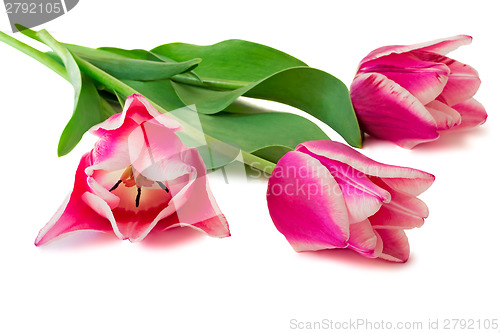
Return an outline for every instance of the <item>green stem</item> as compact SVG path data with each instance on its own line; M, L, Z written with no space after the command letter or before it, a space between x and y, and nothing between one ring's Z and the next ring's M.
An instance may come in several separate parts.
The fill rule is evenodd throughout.
M64 66L46 54L18 40L0 31L0 41L1 41L9 45L22 52L43 64L51 69L65 79L69 81L69 78L66 70Z
M175 75L170 79L176 82L194 86L208 88L218 90L235 90L249 85L253 82L239 81L229 80L210 78L201 78L201 81L195 77L184 73Z
M242 154L244 163L253 168L258 169L268 174L271 174L274 169L275 169L276 165L275 163L269 161L252 154L242 150Z

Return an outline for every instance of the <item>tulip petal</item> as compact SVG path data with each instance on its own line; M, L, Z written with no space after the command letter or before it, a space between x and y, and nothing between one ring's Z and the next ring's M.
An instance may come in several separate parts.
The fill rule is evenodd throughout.
M111 224L117 226L117 235L134 242L140 241L146 237L163 218L169 220L168 227L183 225L193 226L197 224L197 228L217 237L224 237L229 235L227 222L217 206L208 186L204 165L196 149L187 149L174 132L152 122L146 122L123 134L117 130L106 132L100 141L107 139L115 145L123 137L127 138L127 142L120 141L120 145L125 145L129 149L112 149L105 151L103 147L98 152L103 156L104 152L107 159L86 169L93 185L92 177L96 177L97 183L93 188L94 192L103 193L102 189L110 189L120 176L122 170L111 172L115 176L109 176L110 172L96 169L103 166L119 165L114 161L127 158L121 152L125 151L130 156L127 163L122 162L123 166L132 163L136 183L141 179L153 183L153 187L142 187L140 196L136 186L119 186L110 193L104 193L106 197L120 197L119 204L106 199L107 209L102 202L91 196L87 196L87 202L94 210L110 220ZM168 193L154 182L166 183L170 184ZM110 218L107 213L112 208L113 212ZM187 202L191 203L185 208L183 207ZM175 217L167 219L175 213Z
M349 220L351 224L362 221L376 213L381 206L383 202L389 202L391 199L390 194L382 188L376 185L363 173L342 162L336 161L320 156L314 156L328 169L341 189L349 214Z
M292 151L287 153L280 159L269 180L268 186L267 197L269 212L276 227L287 239L296 251L311 251L330 248L346 247L349 234L349 225L347 209L340 188L326 167L314 158L301 152Z
M116 183L116 178L109 178L108 182L104 182L96 180L97 177L88 177L87 180L88 185L91 192L99 197L104 200L111 209L116 208L119 204L120 198L108 190ZM105 174L110 172L99 172L100 170L97 171L103 175L98 178L105 177ZM101 184L108 184L112 184L111 186L105 187Z
M420 143L437 139L439 135L436 130L436 123L434 119L421 102L398 84L381 74L375 73L359 73L355 78L351 86L351 99L362 128L370 135L394 142L406 148L411 148Z
M329 140L318 140L305 142L297 146L296 150L313 156L322 156L331 160L342 162L367 175L383 178L384 182L395 190L414 195L417 195L423 192L431 186L435 177L428 173L415 169L389 165L377 162L365 156L347 145L337 142Z
M129 153L128 136L137 126L135 122L127 118L118 131L117 130L102 132L92 151L93 164L86 170L87 175L92 175L92 172L99 169L107 171L124 169L131 165Z
M169 129L151 122L144 122L130 133L128 137L128 149L130 156L130 162L134 168L135 172L141 174L149 179L156 181L165 181L177 178L189 172L191 167L179 161L180 156L179 152L184 151L186 147L175 133Z
M384 179L372 178L375 183L389 191L392 200L388 203L384 203L377 213L370 217L370 221L373 227L377 229L392 229L399 228L408 229L421 227L424 223L424 219L427 218L429 213L428 208L424 202L412 195L407 194L403 192L398 192L386 184Z
M422 61L431 62L447 66L450 71L448 81L442 92L437 99L443 102L449 106L453 106L471 98L475 95L479 88L481 82L476 70L470 66L459 62L453 59L435 53L423 51L415 51L411 53Z
M358 223L350 224L349 228L350 232L350 236L348 242L349 246L348 247L365 256L373 258L377 257L381 253L376 253L378 236L374 232L369 220L367 219Z
M123 234L120 230L119 226L115 220L114 215L111 209L106 201L97 195L89 192L85 192L82 196L82 201L88 205L94 212L98 214L102 217L107 219L109 224L111 225L114 232L116 236L121 240L129 238Z
M445 130L450 129L461 124L461 115L457 111L445 104L437 100L434 100L426 105L425 107L434 118L436 122L438 130Z
M470 99L456 105L455 104L453 108L461 115L462 120L460 126L457 127L457 129L463 129L472 128L480 125L484 123L487 118L487 114L483 105L479 102L473 98Z
M418 48L419 50L437 53L442 55L446 55L446 54L455 50L462 46L471 44L472 40L472 37L467 35L458 35L452 37L444 38L421 44L420 43L421 47Z
M101 136L108 131L119 129L124 124L127 119L133 120L137 124L147 121L149 121L153 118L159 124L161 124L174 132L183 130L183 127L178 122L167 115L163 114L156 110L148 100L142 95L133 94L127 98L122 112L111 116L105 121L92 127L89 131L97 136Z
M81 159L75 175L75 181L73 190L71 194L58 210L52 218L40 231L35 241L36 246L42 245L64 234L80 230L92 230L96 231L109 232L113 230L109 221L98 214L81 200L82 195L89 190L87 183L87 176L84 171L91 163L91 156L88 152Z
M195 177L189 192L180 193L171 200L175 207L176 213L169 218L158 223L157 230L164 230L179 226L187 226L207 233L209 236L221 238L230 236L230 233L227 221L217 204L209 186L206 172L206 168L199 153L194 147L182 152L182 161L187 165L193 166ZM162 218L160 213L159 220Z
M183 129L178 122L159 112L141 95L132 95L127 100L122 113L111 116L104 122L93 127L90 132L100 137L94 148L94 165L88 170L89 174L95 169L112 170L123 169L134 163L136 168L140 169L144 168L144 163L152 164L150 155L157 160L166 158L186 148L174 133Z
M391 261L404 263L408 260L410 252L409 242L404 230L400 229L376 229L375 232L379 234L381 238L383 245L382 252L379 257L386 260Z
M393 53L400 54L415 50L422 50L436 53L444 55L456 49L461 46L470 44L472 41L472 37L465 35L458 35L452 37L444 38L422 43L410 45L392 45L379 48L369 53L361 62L362 64L368 61L386 56Z
M383 178L383 182L389 186L396 191L407 194L413 196L417 196L427 190L431 186L435 179L433 175L426 173L428 177L414 178Z
M368 73L373 72L382 74L408 91L420 101L424 105L432 101L442 93L448 81L450 70L445 64L422 60L411 54L390 54L390 55L364 63L358 73Z

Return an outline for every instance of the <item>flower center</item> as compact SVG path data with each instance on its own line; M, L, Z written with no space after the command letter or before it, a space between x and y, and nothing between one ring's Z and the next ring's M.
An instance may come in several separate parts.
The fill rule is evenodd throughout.
M141 174L137 172L137 176L134 176L134 170L131 164L130 166L125 169L120 178L109 190L110 193L115 190L123 183L125 187L130 187L137 186L137 193L135 201L135 206L139 208L142 187L152 187L155 183L163 190L169 193L168 187L163 183L159 181L153 181L145 177Z

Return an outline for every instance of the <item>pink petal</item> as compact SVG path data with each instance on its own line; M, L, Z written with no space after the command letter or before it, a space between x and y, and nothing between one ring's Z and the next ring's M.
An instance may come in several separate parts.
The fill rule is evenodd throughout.
M75 181L73 190L71 194L58 210L52 218L40 231L35 241L36 246L42 245L64 234L80 230L90 230L106 232L112 231L112 227L109 221L98 214L81 200L82 195L89 189L87 185L87 176L84 171L91 163L91 156L88 152L81 159L75 175Z
M413 196L417 196L427 190L433 183L435 179L433 175L426 173L428 177L416 178L383 178L383 182L394 190L403 193Z
M374 258L378 257L380 255L381 247L377 247L377 243L382 244L378 240L377 236L374 232L369 220L365 220L357 223L350 224L349 229L350 236L348 242L349 246L348 247L363 255L367 257Z
M448 105L452 106L469 99L473 97L479 88L481 82L475 69L468 65L459 62L445 56L429 52L421 51L415 51L411 53L423 61L429 61L438 64L446 65L450 71L448 81L438 99Z
M437 139L439 135L436 130L436 123L434 119L420 102L405 89L393 81L381 74L375 73L368 74L357 74L351 86L351 97L355 111L362 127L367 133L373 136L394 142L406 148L411 148L420 143L430 141Z
M456 105L455 104L453 108L461 115L462 123L456 128L463 129L472 128L480 125L484 123L487 118L487 114L483 105L476 100L472 98Z
M114 178L109 182L104 183L110 185L106 187L102 186L102 183L98 181L92 177L87 177L87 183L89 187L91 193L93 193L106 202L107 205L112 209L116 208L119 204L120 198L113 193L108 190L116 183L118 178Z
M211 236L220 238L230 236L229 228L226 219L222 213L215 200L209 186L206 174L206 168L199 153L195 148L191 148L182 153L182 160L185 164L193 167L193 172L194 178L190 187L189 192L180 193L176 196L172 198L172 202L175 207L176 213L170 217L158 223L157 230L164 230L178 226L187 226L204 232Z
M128 136L128 149L130 157L130 162L136 172L141 174L149 179L157 181L163 181L176 178L189 172L190 166L180 161L180 156L179 152L184 151L186 147L175 133L169 129L150 121L143 123L135 128Z
M115 130L121 127L124 123L126 119L130 119L137 123L137 124L154 119L159 124L161 124L175 132L176 131L182 131L183 127L178 122L167 115L165 115L156 110L144 96L135 94L128 97L125 103L123 111L110 117L102 123L94 126L89 131L95 135L100 136L107 131Z
M269 180L267 195L268 207L273 221L278 230L284 235L296 251L311 251L330 248L346 247L349 234L349 225L347 209L340 188L326 167L309 155L294 151L286 154L280 159Z
M129 154L128 136L139 125L130 119L126 119L120 128L120 129L109 131L103 131L96 143L92 152L93 161L93 165L89 166L88 170L86 171L88 175L92 175L93 170L101 169L104 170L117 170L126 168L131 164L131 160Z
M110 194L109 189L117 182L125 168L131 165L147 168L147 163L151 164L149 169L142 170L143 174L134 174L136 182L157 165L180 158L181 153L177 153L174 157L166 155L163 160L155 161L150 158L161 158L161 152L172 154L174 148L181 152L184 147L177 136L170 129L147 123L146 127L154 127L149 132L148 144L153 148L146 150L142 127L136 125L132 131L125 130L124 124L119 130L110 131L104 134L96 145L100 150L94 152L99 158L100 163L90 166L86 169L92 193L88 193L83 199L88 205L103 217L108 219L118 237L122 239L128 239L133 242L143 240L160 220L173 214L183 203L192 190L191 188L196 178L196 169L192 166L180 161L182 167L175 169L175 163L171 163L166 170L163 164L160 171L169 170L162 179L152 179L152 181L167 181L176 180L178 181L169 185L169 192L164 191L159 185L141 187L140 203L137 207L136 200L138 190L136 186L128 187L124 185L118 187ZM100 141L107 141L113 143L114 147L129 147L118 149L110 149L104 150L104 145L99 145ZM119 165L123 166L122 170L108 171L104 169ZM143 153L143 159L136 157L138 153ZM142 149L134 150L136 146L142 144ZM165 143L170 143L171 147L165 147ZM118 198L118 203L112 199ZM158 172L154 174L160 178ZM126 119L125 124L131 120ZM138 132L140 136L133 134Z
M479 88L481 82L475 69L468 65L449 59L451 60L447 64L451 71L448 82L439 98L439 99L444 101L447 105L453 106L471 98L475 95Z
M386 260L391 261L404 263L408 260L410 252L409 242L405 233L403 229L378 229L374 231L379 234L381 238L383 245L382 252L379 257Z
M446 65L429 61L424 61L411 54L392 54L363 64L358 73L368 73L373 72L381 74L400 85L414 96L423 104L429 103L442 93L448 80L448 76L450 71Z
M445 104L437 100L434 100L426 105L426 108L429 112L434 118L436 122L438 130L446 130L454 127L460 125L461 121L461 115L456 111L452 108Z
M389 165L377 162L365 156L347 145L337 142L329 140L318 140L316 141L310 141L302 143L297 146L296 150L313 156L322 156L331 160L342 162L367 175L383 178L384 182L396 190L411 194L418 195L430 187L434 180L434 176L428 173L418 170L410 168Z
M141 155L149 154L153 151L156 155L156 159L165 158L178 152L185 147L180 140L174 133L183 129L179 123L166 115L159 112L141 95L132 95L127 100L122 113L111 116L104 122L93 127L90 131L100 137L95 146L93 155L95 163L89 171L97 169L112 170L122 169L133 163L139 164L138 160ZM151 165L151 159L146 159ZM146 145L148 138L151 142ZM144 149L148 144L149 150ZM169 136L162 139L162 135Z
M390 202L390 194L385 190L376 185L364 174L344 163L326 158L319 155L311 155L320 161L330 172L341 189L349 214L349 220L351 224L362 221L376 213L381 206L383 202Z
M452 37L444 38L422 44L421 45L423 46L418 49L425 51L432 52L444 55L457 49L461 46L468 45L472 43L472 37L467 35L458 35ZM427 47L426 44L430 44Z
M90 192L86 192L82 194L81 200L91 208L94 212L98 214L102 217L108 220L108 222L112 227L112 229L117 237L120 239L128 239L128 237L121 232L119 226L115 220L114 215L110 207L106 201L97 195Z
M393 53L399 54L404 53L415 50L422 50L437 53L444 55L456 49L461 46L470 44L472 41L472 37L464 35L459 35L451 37L444 38L422 43L410 45L395 45L385 46L377 49L369 53L361 62L362 64L368 61L386 56Z
M385 183L385 180L377 178L371 178L375 183L384 188L391 194L391 201L388 203L384 203L378 212L369 218L370 221L373 227L377 229L391 229L400 228L409 229L422 226L429 213L427 206L424 202L412 195L396 191Z

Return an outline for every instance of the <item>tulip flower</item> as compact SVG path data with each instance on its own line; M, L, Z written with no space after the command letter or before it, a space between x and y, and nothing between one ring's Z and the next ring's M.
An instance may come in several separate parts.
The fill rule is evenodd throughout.
M472 37L463 35L420 44L404 46L387 46L374 50L363 59L351 86L351 99L362 129L371 136L391 141L405 148L411 148L418 144L437 139L442 132L452 129L461 129L470 128L483 124L488 116L483 106L473 98L481 82L475 69L445 56L445 54L463 45L471 44Z
M40 232L34 244L41 245L64 234L80 230L91 230L105 232L113 232L119 239L127 239L132 242L141 241L151 232L159 232L178 226L188 226L205 232L211 236L220 237L229 236L228 225L214 199L207 182L205 166L196 148L187 148L175 133L184 129L178 122L159 112L141 95L132 95L126 101L123 112L112 116L107 120L91 129L91 132L99 137L93 150L83 156L76 171L74 186L72 193L49 222Z
M404 230L422 226L428 214L428 209L424 202L415 197L430 187L434 180L434 175L414 169L383 164L372 160L344 144L327 140L303 142L293 151L287 153L280 159L269 180L267 198L269 211L274 224L296 251L313 251L325 249L349 248L368 258L379 258L396 262L407 262L409 255L409 244Z

